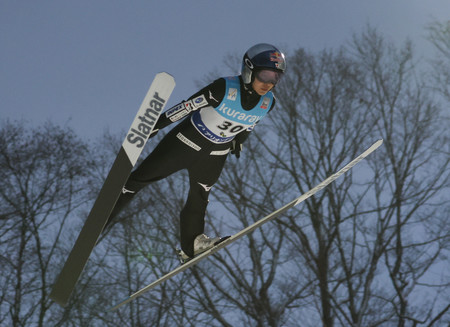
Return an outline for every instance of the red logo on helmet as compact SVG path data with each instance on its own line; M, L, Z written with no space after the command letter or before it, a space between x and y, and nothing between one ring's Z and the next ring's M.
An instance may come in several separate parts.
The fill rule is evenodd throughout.
M270 54L270 59L271 61L280 63L283 62L283 57L280 52L274 52Z

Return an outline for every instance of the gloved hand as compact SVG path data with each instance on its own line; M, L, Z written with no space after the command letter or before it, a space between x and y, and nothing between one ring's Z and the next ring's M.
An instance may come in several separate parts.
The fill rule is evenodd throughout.
M240 152L243 150L243 146L242 143L239 142L234 139L232 140L231 149L231 154L234 154L239 160L240 156Z

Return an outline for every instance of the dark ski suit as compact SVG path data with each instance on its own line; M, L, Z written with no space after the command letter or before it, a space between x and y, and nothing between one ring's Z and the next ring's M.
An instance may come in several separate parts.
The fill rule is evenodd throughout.
M155 126L155 130L164 128L175 121L184 118L184 120L172 129L161 141L147 158L132 172L116 205L107 224L113 219L138 191L148 184L162 179L182 169L187 169L189 174L190 188L186 203L180 214L181 249L189 256L193 256L193 244L195 237L203 233L205 223L204 219L210 190L219 178L233 141L237 144L242 144L258 121L269 111L273 108L276 101L271 91L263 97L245 87L240 76L225 78L220 78L193 95L189 100L201 99L203 106L197 110L190 112L185 119L183 113L173 115L177 105L163 113Z

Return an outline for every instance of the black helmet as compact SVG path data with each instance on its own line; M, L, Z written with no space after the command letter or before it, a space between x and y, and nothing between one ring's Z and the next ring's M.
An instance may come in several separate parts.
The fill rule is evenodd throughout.
M260 43L248 49L243 58L242 69L241 73L244 84L251 84L254 78L254 74L261 70L271 70L279 73L279 78L285 71L286 66L285 57L282 52L272 45L264 43Z

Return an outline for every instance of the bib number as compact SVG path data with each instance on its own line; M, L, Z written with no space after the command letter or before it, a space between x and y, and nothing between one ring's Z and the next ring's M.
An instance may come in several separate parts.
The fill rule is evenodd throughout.
M235 134L239 132L244 129L244 126L240 125L236 125L229 121L224 121L221 125L217 125L217 128L224 131L228 131L231 133Z

